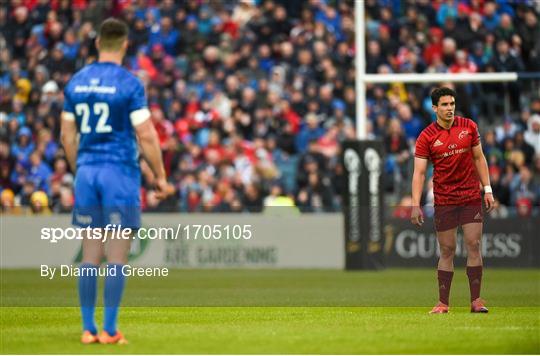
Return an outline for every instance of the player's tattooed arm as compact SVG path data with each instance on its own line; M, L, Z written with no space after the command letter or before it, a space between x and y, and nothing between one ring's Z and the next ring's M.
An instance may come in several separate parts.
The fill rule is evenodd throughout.
M481 183L484 188L485 195L484 196L484 202L486 207L486 211L489 212L495 207L494 199L492 191L490 184L490 180L488 167L486 159L482 149L481 143L472 148L473 159L476 170Z
M73 173L75 173L76 169L76 165L78 144L78 136L76 124L75 120L73 120L70 113L62 112L61 127L61 141L69 164Z

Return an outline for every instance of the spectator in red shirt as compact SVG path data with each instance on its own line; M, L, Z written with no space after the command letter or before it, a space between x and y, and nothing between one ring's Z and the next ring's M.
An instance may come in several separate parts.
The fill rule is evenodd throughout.
M171 122L165 119L163 112L160 107L161 106L156 105L152 105L150 109L151 113L152 121L156 130L158 134L161 149L164 150L166 147L167 142L174 132L174 128Z
M429 65L432 63L434 56L439 55L437 56L442 57L443 49L442 45L443 31L439 28L431 28L429 32L429 38L430 42L425 48L423 52L423 58L427 65Z
M477 71L477 67L474 62L469 59L467 53L461 49L456 52L455 63L450 66L449 71L452 73L474 73Z

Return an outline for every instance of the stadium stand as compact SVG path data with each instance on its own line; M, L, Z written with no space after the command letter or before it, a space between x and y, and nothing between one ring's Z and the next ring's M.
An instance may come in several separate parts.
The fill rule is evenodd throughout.
M12 0L0 4L0 184L2 213L62 213L71 211L73 178L59 143L59 119L63 98L62 90L72 74L97 57L94 41L98 24L109 15L122 18L131 26L130 43L125 65L145 82L152 119L160 137L167 173L178 194L163 202L156 200L148 167L143 163L144 188L142 193L145 211L219 212L240 211L258 212L282 195L290 196L302 212L340 211L344 171L339 161L340 141L355 138L354 1L295 0L281 1L176 1ZM540 71L540 1L430 1L366 0L366 69L368 73L394 73ZM479 122L498 207L493 215L532 214L540 202L540 86L537 80L513 83L472 83L456 86L460 113ZM368 85L369 137L382 139L387 153L385 169L389 205L407 205L409 196L414 140L422 129L433 120L429 93L435 85L392 85ZM403 206L394 215L408 217ZM426 187L426 205L430 204L429 183Z

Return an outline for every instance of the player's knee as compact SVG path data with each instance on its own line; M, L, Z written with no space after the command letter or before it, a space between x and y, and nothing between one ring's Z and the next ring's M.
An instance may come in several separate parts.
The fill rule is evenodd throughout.
M441 258L446 259L453 259L454 255L455 257L456 246L454 245L441 245L440 248Z
M107 263L112 264L126 264L128 261L128 257L129 251L114 251L116 252L108 253L106 257L107 261Z
M85 263L90 263L95 265L99 265L101 262L103 258L103 253L101 250L97 249L84 249L83 251L83 255L82 262Z
M474 240L470 241L466 241L466 247L469 254L474 253L479 253L480 251L480 240Z

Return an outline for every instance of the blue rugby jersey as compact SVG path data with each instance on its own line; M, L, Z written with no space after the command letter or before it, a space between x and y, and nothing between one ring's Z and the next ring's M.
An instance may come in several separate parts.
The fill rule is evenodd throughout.
M90 164L107 163L123 164L138 167L138 150L134 127L150 117L143 85L139 79L123 67L111 62L96 62L85 67L75 74L64 89L64 118L75 120L80 136L77 158L77 166Z

